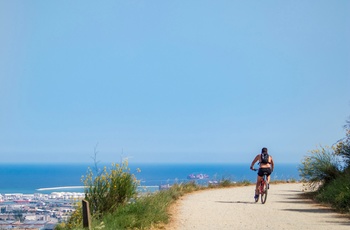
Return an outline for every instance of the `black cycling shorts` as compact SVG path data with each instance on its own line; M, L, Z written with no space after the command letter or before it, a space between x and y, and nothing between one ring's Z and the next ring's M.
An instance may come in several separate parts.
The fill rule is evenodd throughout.
M271 173L271 168L259 168L258 173L258 174L261 178L264 174L265 175L269 176Z

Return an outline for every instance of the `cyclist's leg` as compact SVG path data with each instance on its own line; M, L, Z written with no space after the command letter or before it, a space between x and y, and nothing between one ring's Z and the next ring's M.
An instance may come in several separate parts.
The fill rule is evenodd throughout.
M269 190L270 179L271 171L271 168L268 172L267 177L267 186Z
M258 195L259 193L259 187L262 180L262 177L258 175L257 178L256 187L255 191L255 195Z
M256 188L255 189L254 196L255 202L257 202L259 197L259 189L261 177L259 176L257 176Z
M270 175L268 175L266 177L267 187L269 190L270 177Z

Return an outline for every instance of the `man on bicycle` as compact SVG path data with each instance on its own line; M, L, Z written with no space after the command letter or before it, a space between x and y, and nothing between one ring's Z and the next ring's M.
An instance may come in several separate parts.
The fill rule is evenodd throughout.
M258 198L259 194L259 190L258 189L263 177L263 175L267 175L267 179L268 187L269 189L270 175L274 168L274 163L272 158L268 153L268 149L264 147L265 148L262 148L261 154L258 154L254 159L251 164L250 169L254 170L253 169L254 165L257 161L259 161L260 167L259 167L257 179L255 193L255 197L253 198Z

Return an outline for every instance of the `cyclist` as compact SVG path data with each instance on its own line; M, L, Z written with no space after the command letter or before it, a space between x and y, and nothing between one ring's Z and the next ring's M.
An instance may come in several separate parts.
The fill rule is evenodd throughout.
M268 154L268 149L264 147L265 148L262 148L261 154L258 154L254 159L251 164L250 169L253 169L255 163L259 161L260 167L259 167L257 179L255 193L255 197L253 198L258 198L259 191L258 189L260 184L262 180L263 175L265 174L267 175L267 179L268 187L269 189L270 175L274 168L274 163L272 158L273 157Z

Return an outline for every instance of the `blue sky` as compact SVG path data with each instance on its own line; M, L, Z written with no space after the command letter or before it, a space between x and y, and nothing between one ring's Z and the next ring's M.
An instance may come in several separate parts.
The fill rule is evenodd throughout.
M350 1L134 1L34 1L0 0L0 153L2 162L90 162L96 145L99 160L109 162L119 161L121 156L129 158L131 162L250 162L262 147L268 147L276 162L300 162L308 150L315 149L319 144L330 145L345 136L343 126L350 113Z

